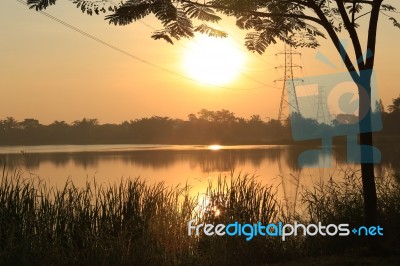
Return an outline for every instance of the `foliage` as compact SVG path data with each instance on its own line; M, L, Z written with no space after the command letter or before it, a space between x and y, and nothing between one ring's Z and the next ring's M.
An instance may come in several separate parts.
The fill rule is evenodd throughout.
M277 1L273 0L265 1L248 1L214 0L204 2L181 0L125 0L116 4L112 1L106 0L70 0L79 8L90 15L111 12L106 18L111 23L117 25L126 25L152 14L162 22L163 29L154 32L152 38L157 39L163 39L170 43L175 39L193 37L195 32L205 33L210 36L225 37L226 33L205 23L216 23L222 19L218 13L230 16L234 16L237 20L236 25L241 29L250 30L245 39L245 43L248 49L261 53L271 44L280 40L294 46L315 48L319 45L317 38L321 37L325 38L325 34L320 29L324 29L331 39L336 43L337 37L334 32L341 32L344 28L349 32L356 46L359 46L355 30L359 27L358 20L367 15L373 13L372 9L376 8L391 21L395 27L399 27L397 19L388 13L393 14L397 12L395 7L382 1L340 1L327 0L309 1L305 0ZM29 7L42 10L51 5L55 4L57 0L28 0ZM199 21L200 25L194 25L191 21Z
M260 115L253 115L248 119L237 116L232 112L224 109L216 111L202 109L196 114L189 114L187 120L175 119L167 117L156 116L126 121L119 124L100 124L97 119L84 118L73 122L69 124L64 121L55 121L48 125L41 124L37 119L29 118L19 122L10 116L0 121L0 145L79 144L125 144L129 143L138 144L143 143L152 144L156 143L175 144L235 144L288 143L292 142L290 127L283 125L277 120L264 121ZM398 141L400 129L397 125L400 118L398 103L399 98L395 98L388 107L389 113L382 112L384 129L376 134L379 141ZM331 126L326 125L322 126L315 120L302 118L294 119L294 123L299 123L303 126L316 131L321 130L329 130L333 127L339 127L347 122L351 123L358 117L351 115L338 115Z
M189 114L188 120L174 119L167 117L156 116L126 121L119 124L100 124L97 119L82 118L69 124L64 121L56 121L49 125L41 125L37 119L26 119L20 122L10 117L0 121L0 145L24 145L47 144L104 144L145 143L152 144L156 143L175 144L210 144L217 143L221 144L258 143L290 141L290 130L279 123L261 121L261 116L255 115L249 119L236 117L234 113L224 109L217 111L203 109L196 114Z
M392 104L388 106L388 111L392 114L398 114L396 115L400 114L400 96L392 100Z

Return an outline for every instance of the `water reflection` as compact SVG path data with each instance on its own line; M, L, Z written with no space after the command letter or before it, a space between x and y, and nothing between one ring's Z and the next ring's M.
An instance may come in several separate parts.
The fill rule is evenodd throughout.
M240 172L244 174L255 174L263 183L277 187L278 197L285 200L289 209L295 210L302 187L311 187L317 182L325 180L331 177L340 180L343 176L339 169L358 169L358 165L347 165L346 148L334 147L332 168L327 169L321 168L299 169L297 160L300 153L310 148L305 146L244 146L230 147L222 146L217 149L212 149L207 146L168 147L154 145L145 148L129 147L124 147L120 145L96 146L94 147L54 147L47 149L34 147L41 152L30 152L27 148L25 152L19 152L17 147L9 154L0 146L0 165L5 165L7 169L12 171L19 168L26 173L32 173L37 175L56 186L63 186L68 179L72 180L76 186L80 187L84 186L87 179L95 178L97 183L104 184L111 184L121 178L142 177L149 183L163 181L168 185L187 184L193 187L193 193L204 193L210 180L215 180L220 175L230 177L231 172L235 171L234 177ZM382 153L382 163L375 166L377 177L387 176L388 172L398 171L400 167L400 150L398 145L387 145L379 147ZM316 158L314 163L317 167L318 162L328 158Z
M310 148L303 146L274 146L268 147L243 149L239 145L237 149L225 149L222 147L214 148L210 148L203 149L181 150L177 149L159 150L155 149L149 150L141 150L125 151L111 148L107 151L99 152L58 152L26 153L28 152L5 154L0 154L0 162L5 164L8 168L13 169L20 167L34 171L39 169L41 164L51 164L58 168L64 168L72 164L76 167L85 169L96 168L105 163L121 162L125 165L141 168L149 168L159 171L166 171L174 165L186 163L193 169L199 168L203 173L214 172L226 172L235 169L241 169L245 165L257 169L266 163L270 165L279 163L284 170L291 172L297 172L300 170L298 166L298 154ZM398 145L386 145L380 147L382 154L382 163L376 166L376 170L383 169L400 169L400 154ZM340 164L346 164L346 151L344 147L335 147L334 154L335 165ZM312 163L315 165L328 158L316 158Z

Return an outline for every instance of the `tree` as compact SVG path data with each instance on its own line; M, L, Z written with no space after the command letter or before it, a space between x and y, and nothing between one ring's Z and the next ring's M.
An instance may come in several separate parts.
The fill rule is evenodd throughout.
M29 119L25 119L25 120L19 123L20 127L25 130L29 130L39 128L40 126L39 120L30 118Z
M4 120L0 121L2 123L0 123L4 129L5 132L11 131L19 128L19 122L12 117L7 117L6 120Z
M248 122L252 123L256 123L257 124L262 123L262 119L261 119L260 115L255 115L257 114L253 115L250 117L250 121Z
M165 40L170 43L177 39L194 37L195 31L213 36L223 37L227 34L208 25L221 20L219 13L236 18L236 24L240 29L251 30L245 37L245 45L250 50L262 54L270 44L275 43L279 40L295 47L306 47L315 48L319 45L318 38L327 36L331 40L355 83L359 85L359 117L363 117L359 124L364 128L371 129L371 77L375 62L376 41L378 21L381 14L391 20L394 26L400 28L400 23L388 13L396 12L396 8L389 4L390 0L248 0L244 1L232 0L189 1L185 0L126 0L117 5L105 0L72 0L82 11L90 14L104 12L108 9L112 14L105 17L109 22L116 25L126 25L152 14L162 22L163 29L154 32L152 38ZM368 148L361 156L361 165L366 225L377 225L377 202L374 171L372 159L372 132L360 133L360 144ZM28 4L37 10L41 10L50 5L55 4L57 0L28 0ZM341 31L348 32L352 45L352 50L346 50L338 38ZM358 23L360 18L369 18L366 27L366 43L363 47L360 37L363 27ZM362 93L362 87L367 93Z
M388 106L388 111L392 114L399 114L400 112L400 96L394 99L392 99L392 104Z

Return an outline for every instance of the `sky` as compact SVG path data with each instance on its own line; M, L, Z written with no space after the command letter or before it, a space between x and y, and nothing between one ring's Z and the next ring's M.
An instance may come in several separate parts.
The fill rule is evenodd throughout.
M218 26L228 33L230 45L243 56L242 64L235 77L231 82L214 86L197 81L187 68L188 55L196 54L196 45L201 44L199 39L177 41L171 45L162 40L156 41L150 38L153 31L160 28L160 24L152 16L126 26L109 25L102 16L89 16L84 14L70 2L59 0L57 5L48 8L46 12L113 47L106 46L43 15L14 0L6 0L0 12L1 33L0 52L0 120L10 116L20 121L26 118L36 118L43 124L49 124L56 120L70 122L84 118L97 118L100 123L116 123L155 115L186 119L188 114L197 112L204 108L213 111L224 109L234 112L236 116L247 118L254 114L259 114L263 120L277 119L283 83L273 81L282 78L284 70L278 67L283 64L284 57L275 54L283 51L284 47L282 43L270 46L264 55L253 54L244 47L244 32L236 28L234 20L226 17ZM397 79L400 56L397 48L400 41L400 29L395 29L383 15L380 21L378 36L376 68L379 95L385 106L400 95ZM346 72L329 40L321 40L321 47L314 49L297 49L301 55L293 55L293 63L303 67L294 69L294 75L300 78ZM324 54L336 67L336 69L315 58L318 52ZM198 65L197 59L190 59L192 65Z

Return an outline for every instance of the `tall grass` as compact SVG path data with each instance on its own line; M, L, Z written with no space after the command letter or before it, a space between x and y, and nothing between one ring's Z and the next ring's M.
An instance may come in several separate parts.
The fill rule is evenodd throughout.
M353 228L365 225L364 220L364 211L361 176L359 172L349 169L341 169L334 174L344 177L340 182L334 180L334 175L328 181L316 183L312 188L306 188L302 190L301 201L305 207L303 213L297 214L298 219L306 223L338 224L345 223L349 224ZM387 174L376 179L376 183L378 207L378 225L383 228L384 237L377 237L383 248L400 255L400 233L398 226L400 223L400 184L396 175ZM301 244L304 251L309 255L323 255L358 249L366 244L366 237L360 237L351 234L344 239L341 236L329 237L318 236L305 238Z
M347 171L343 182L330 182L317 184L313 189L304 190L302 197L305 208L305 213L288 216L277 199L276 192L272 186L262 185L254 176L242 175L228 177L220 177L216 184L211 182L203 195L191 196L189 186L166 187L162 182L151 186L141 179L123 180L113 185L100 186L94 182L87 182L85 187L76 187L70 180L60 189L49 187L41 179L34 176L24 177L20 171L10 172L3 170L0 185L0 265L195 265L257 265L291 259L301 256L311 256L328 254L348 248L356 248L360 243L359 239L346 238L345 245L340 238L302 237L293 237L284 242L278 237L255 237L249 242L243 237L188 235L187 222L195 218L197 223L226 224L233 222L246 223L268 223L300 221L307 223L339 223L362 224L362 193L357 173ZM382 179L378 184L379 209L382 225L388 233L387 243L398 246L399 233L395 232L400 221L400 185L392 179Z
M230 178L223 177L219 177L216 184L210 183L207 189L205 203L201 204L206 207L202 211L203 215L200 222L208 224L229 224L235 222L243 224L253 224L260 222L263 224L274 223L285 218L282 206L277 200L277 194L272 186L262 185L255 176L245 175L240 174L236 177L232 174ZM240 265L244 263L248 265L277 261L282 254L282 244L280 240L276 238L271 238L255 237L250 241L246 241L245 237L241 236L230 237L226 235L222 237L203 237L199 239L198 250L205 265Z
M67 182L62 190L47 189L46 184L35 178L24 179L18 171L11 175L3 174L0 187L0 264L43 264L47 265L92 264L108 265L113 264L123 265L128 264L154 265L167 264L171 265L187 263L192 256L192 246L196 240L182 233L186 231L186 222L192 218L193 211L197 204L196 200L188 195L188 187L169 189L162 182L153 186L146 185L144 181L138 179L122 181L116 185L105 187L97 187L96 183L87 183L85 188L76 188L72 182Z

